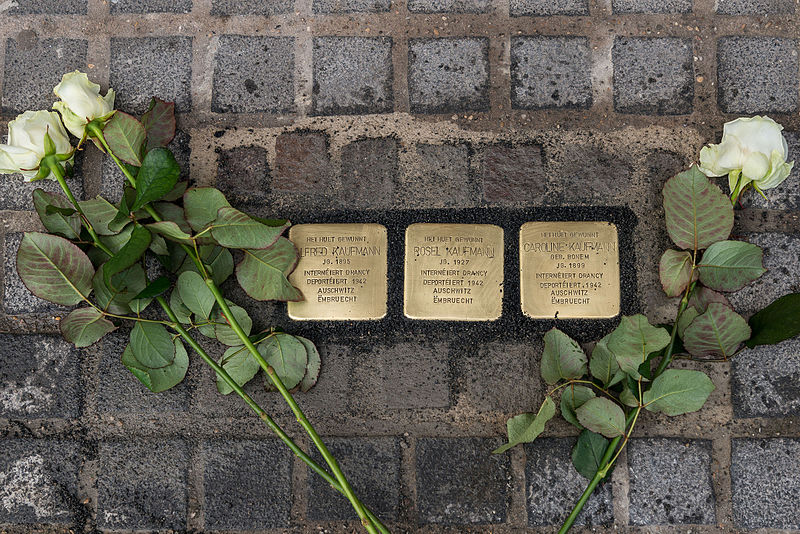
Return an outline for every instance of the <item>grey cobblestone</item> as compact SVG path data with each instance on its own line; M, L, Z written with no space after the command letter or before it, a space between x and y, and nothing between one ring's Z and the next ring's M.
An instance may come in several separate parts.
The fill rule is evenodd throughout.
M251 112L262 112L283 113L294 109L294 92L293 77L294 63L293 38L222 35L219 41L219 49L217 53L212 100L212 111L240 113Z
M163 100L175 103L176 112L185 112L190 110L192 106L190 86L191 74L192 39L187 37L176 37L116 38L111 38L111 61L110 84L117 94L115 105L129 113L141 114L146 111L152 96L157 96Z
M63 191L57 181L48 179L25 182L21 174L7 175L0 174L0 209L6 210L35 211L32 196L34 190L41 189L49 193L57 193L63 195ZM75 197L79 200L83 200L84 196L82 180L80 178L81 174L78 170L75 176L66 180Z
M630 158L608 152L601 148L577 144L564 147L562 152L546 164L550 176L557 176L557 180L550 180L545 202L550 205L578 204L591 205L608 205L612 200L616 204L625 204L631 202L639 204L644 200L641 195L632 194L636 187L634 164ZM593 176L593 184L591 188L585 187L587 176ZM660 187L658 194L660 198Z
M272 190L295 193L307 193L324 191L330 188L330 155L328 149L329 140L325 134L317 132L292 132L279 135L276 141L276 168L271 184Z
M216 187L231 199L245 203L262 201L268 196L270 188L270 172L265 148L256 146L247 146L225 150L220 153L216 183Z
M539 438L533 443L524 446L526 456L525 475L526 479L525 488L529 526L538 526L561 525L588 482L572 467L571 454L576 438ZM576 519L575 525L604 525L613 523L612 488L610 483L606 482L598 487Z
M360 496L365 505L383 521L392 521L397 519L400 499L400 442L395 438L332 438L324 440L330 451L337 460L356 494ZM347 499L331 488L329 484L309 469L308 517L313 520L351 520L359 518ZM324 460L319 453L315 451L314 460L324 466Z
M5 48L4 73L2 103L2 114L15 115L27 110L50 109L55 99L52 90L60 81L63 74L77 69L86 70L87 40L56 38L41 38L34 30L23 30L14 37L6 39Z
M630 521L632 525L679 524L716 524L715 499L711 474L711 442L703 440L687 440L668 438L633 439L628 448L628 465L630 481L629 499L630 503Z
M212 441L204 443L203 448L205 463L204 480L205 508L205 528L211 530L256 530L289 526L291 504L292 454L277 438L257 441Z
M409 44L409 72L408 77L411 111L415 113L448 113L487 110L489 103L488 96L489 76L488 53L488 39L476 38L439 38L437 39L410 39Z
M391 38L335 37L320 37L314 39L313 46L314 79L313 84L313 107L315 113L324 115L345 114L385 113L393 110L392 79L392 62L391 58L392 42Z
M800 415L800 339L790 339L775 345L760 346L740 352L732 361L732 384L731 389L735 417L772 417Z
M798 109L798 50L797 41L793 39L762 37L725 37L718 40L717 50L718 104L724 113L744 113L771 112L788 113Z
M192 6L191 0L111 0L110 10L111 14L124 13L187 13L191 12Z
M83 395L79 382L82 354L59 336L32 334L0 334L0 417L31 419L42 418L74 418L80 415Z
M395 204L398 187L398 141L393 138L369 138L355 141L342 148L342 162L341 183L343 199L350 205L354 207L367 206L387 207Z
M750 528L770 527L774 528L796 529L800 528L800 477L796 476L800 468L800 440L784 438L776 439L734 439L732 444L731 461L732 499L734 523L739 527Z
M421 144L416 146L418 168L417 173L404 178L403 200L415 207L465 207L479 204L482 196L480 187L470 170L470 148L466 145L437 145ZM448 195L443 195L441 191L448 191Z
M693 107L694 85L693 58L691 41L677 38L616 38L612 52L614 69L614 105L617 112L628 113L670 115L691 113Z
M36 297L29 291L20 278L16 270L16 264L17 252L22 239L22 233L13 232L5 235L5 241L3 283L3 310L9 314L54 313L65 311L65 308Z
M313 9L314 13L324 14L335 13L372 13L385 12L389 11L391 4L391 0L313 0Z
M8 10L8 15L43 14L87 14L87 0L67 0L55 2L48 0L15 0L10 6Z
M294 0L212 0L212 4L211 15L274 15L290 12L293 8L294 4Z
M491 7L491 0L408 0L408 10L414 13L484 13L490 11Z
M592 92L589 42L587 38L579 37L514 37L511 46L512 107L524 109L562 108L589 108L592 102Z
M693 5L693 0L612 0L612 8L614 13L624 14L635 13L691 13Z
M417 493L420 522L425 523L452 525L501 523L506 520L508 507L510 477L510 463L508 455L491 455L491 451L501 444L499 440L475 438L442 439L424 438L417 442Z
M531 144L513 146L505 145L493 145L484 149L482 170L483 176L484 199L490 203L504 204L523 203L529 205L541 204L547 189L547 173L542 160L542 150L539 145Z
M58 440L5 439L0 441L0 449L4 450L0 458L0 495L3 506L0 506L0 524L55 524L63 526L71 524L74 520L82 499L78 495L78 472L81 464L80 449L77 442Z
M795 13L795 2L792 0L716 0L715 8L717 13L727 15L765 15L786 14Z
M187 498L186 490L188 461L188 449L183 441L160 441L138 440L134 442L100 442L98 452L97 505L97 523L100 528L111 529L185 529Z
M510 0L510 12L512 16L539 16L562 15L588 15L589 11L588 0Z

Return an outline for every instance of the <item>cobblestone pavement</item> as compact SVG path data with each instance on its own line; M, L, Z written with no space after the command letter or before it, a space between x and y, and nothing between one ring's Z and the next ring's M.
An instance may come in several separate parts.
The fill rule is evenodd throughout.
M0 134L19 111L51 106L51 90L65 71L85 69L93 80L116 89L120 107L140 114L153 94L176 102L180 132L172 146L194 184L216 184L243 207L261 215L294 216L295 223L333 210L378 210L389 219L396 210L479 208L525 209L546 206L625 206L638 216L634 237L637 307L654 322L668 319L677 306L662 295L656 273L657 259L668 244L660 208L662 182L695 160L702 145L719 139L723 122L744 114L766 113L787 127L791 157L800 154L799 15L796 0L27 0L0 1ZM359 528L349 507L282 447L239 401L218 396L209 370L193 362L187 382L164 394L148 394L118 362L126 338L114 335L85 350L73 350L55 334L64 311L27 293L14 270L21 232L37 228L28 185L15 175L0 178L0 245L4 252L0 319L0 532L168 530L186 531L353 532ZM552 532L584 484L568 459L576 431L564 422L550 425L542 440L499 457L487 455L503 438L507 416L537 407L545 389L538 376L541 336L527 326L482 337L469 331L431 328L411 335L363 326L354 336L346 322L316 339L324 361L320 383L299 399L370 505L399 532ZM717 389L702 412L674 419L647 413L613 477L592 498L578 521L597 532L798 532L800 524L800 340L744 352L732 362L708 366ZM788 291L800 291L800 173L797 169L768 205L754 198L738 213L735 231L764 247L768 275L731 299L749 313ZM120 177L92 146L82 154L73 187L82 197L121 195ZM253 314L257 324L294 328L283 306L250 302L232 292ZM293 419L277 398L253 382L247 389L287 427Z

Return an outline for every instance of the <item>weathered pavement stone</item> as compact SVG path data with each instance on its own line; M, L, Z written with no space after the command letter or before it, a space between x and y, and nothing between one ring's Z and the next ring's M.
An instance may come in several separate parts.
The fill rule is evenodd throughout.
M612 8L614 13L624 14L635 13L688 13L692 11L693 0L612 0Z
M513 37L511 43L512 107L522 109L570 108L589 108L592 102L592 91L589 40L582 37Z
M3 310L9 314L50 313L57 313L65 310L65 308L39 298L29 291L20 278L16 270L16 263L17 253L23 236L22 233L13 232L5 235L3 271Z
M100 528L113 529L185 529L187 498L186 490L188 461L188 450L184 442L176 440L166 441L137 440L133 442L101 442L98 451L97 500L97 523Z
M500 523L506 521L508 506L508 487L511 483L509 455L492 455L491 451L501 444L497 439L465 438L423 438L417 442L417 493L420 523L452 525Z
M121 13L189 13L192 8L192 4L191 0L116 0L111 2L110 10L112 14Z
M15 0L7 11L8 15L41 14L87 14L87 0L66 0L55 2L44 0Z
M212 4L211 15L274 15L286 13L292 10L294 4L294 0L212 0Z
M294 61L294 38L224 35L219 38L219 49L217 53L212 98L212 111L219 112L239 113L258 112L285 113L294 108L294 90L293 79Z
M0 524L71 524L80 511L82 498L78 494L78 473L81 464L80 449L78 442L59 440L5 439L0 441L0 448L3 452L0 456Z
M512 16L538 16L561 15L588 15L589 11L588 0L510 0L510 12Z
M356 140L342 148L342 155L341 187L343 200L354 207L388 207L396 204L396 197L398 186L398 153L399 149L397 140L393 138L368 138Z
M731 360L733 370L731 387L734 412L735 417L772 417L800 415L800 339L795 338L773 345L764 345L742 351Z
M716 12L720 14L729 15L764 15L787 14L795 12L795 3L791 0L716 0Z
M762 37L723 37L718 40L717 50L718 104L724 113L745 113L770 112L789 113L798 109L798 42L793 39Z
M140 115L146 111L152 96L157 96L163 100L175 103L176 113L191 111L192 103L190 86L191 80L192 39L188 37L176 37L116 38L111 38L111 61L110 84L117 94L115 104L119 108L131 113Z
M630 521L632 525L679 524L716 524L715 499L711 476L711 442L704 440L686 440L670 438L634 439L629 443L627 455L630 482L629 499Z
M493 145L486 148L483 152L483 176L484 198L487 202L499 204L510 204L523 203L529 205L541 204L547 189L547 173L543 162L541 146L533 144L522 144L520 145Z
M539 438L534 442L524 446L526 456L525 473L526 480L525 484L529 526L561 525L588 483L573 467L571 459L571 452L576 440L572 438ZM575 525L605 525L613 522L612 492L611 484L606 482L598 487L576 519Z
M203 452L205 459L204 485L205 503L205 528L211 530L256 530L289 526L292 497L291 488L293 455L278 439L258 440L226 440L210 441L203 444Z
M489 11L491 6L490 0L409 0L408 5L409 11L413 13L483 13Z
M489 67L488 62L488 40L480 38L440 38L436 39L410 39L409 44L409 94L412 113L445 113L475 111L480 111L488 108Z
M800 529L800 477L796 476L800 468L800 440L784 438L762 439L746 439L733 439L731 457L732 501L734 522L738 527L751 528L767 527L771 528Z
M674 38L639 38L619 37L615 39L612 52L614 75L614 106L617 111L623 113L670 115L691 113L693 107L694 85L692 46L690 40Z
M390 0L313 0L313 9L314 13L324 14L337 13L376 13L389 11L391 3Z
M276 141L276 168L271 184L271 190L298 193L318 192L330 188L329 178L330 174L330 157L328 149L328 139L325 134L317 132L293 132L280 135Z
M244 203L262 200L266 198L270 190L270 174L266 151L263 147L247 146L220 151L218 170L215 186L223 192L228 197Z
M414 207L444 208L449 207L471 207L479 204L482 196L479 185L470 170L471 147L464 144L453 145L449 144L440 145L420 144L416 146L418 171L404 178L403 201ZM448 195L443 195L442 191L447 191Z
M6 39L5 48L4 76L2 90L2 113L12 115L21 113L26 110L50 109L55 99L52 90L61 80L62 74L78 69L86 71L87 40L56 38L42 38L32 30L23 30L14 37Z
M332 454L337 460L355 492L369 509L384 521L392 521L397 519L399 506L400 471L400 444L396 438L332 438L323 439ZM359 519L348 500L329 486L322 478L309 469L308 517L313 520L344 520ZM324 465L324 460L319 453L315 451L314 458L320 465Z
M5 175L0 173L0 209L27 211L35 211L32 199L32 194L35 189L41 189L49 193L56 193L63 196L63 191L57 181L48 179L29 182L25 182L21 174ZM65 179L75 197L79 200L84 200L84 194L80 171L74 177Z

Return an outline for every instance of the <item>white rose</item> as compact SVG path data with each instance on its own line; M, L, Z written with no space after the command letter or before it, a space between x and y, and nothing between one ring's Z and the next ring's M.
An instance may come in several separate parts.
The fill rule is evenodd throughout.
M70 132L77 137L82 138L84 134L86 124L95 119L104 117L114 110L115 92L110 88L105 97L100 96L100 86L89 81L87 74L79 71L70 73L64 74L61 81L54 89L54 94L62 100L54 103L53 108L60 112L64 122Z
M45 133L48 133L55 147L55 154L70 154L72 150L68 135L61 122L57 113L48 111L26 111L8 124L8 144L0 144L0 173L21 173L27 182L36 177L41 160L46 156L45 139Z
M788 147L785 139L781 132L784 127L767 117L756 116L751 118L739 118L724 125L723 136L720 144L705 146L700 153L700 168L707 176L720 176L728 174L731 191L737 193L750 183L759 191L776 187L790 174L794 163L787 163Z

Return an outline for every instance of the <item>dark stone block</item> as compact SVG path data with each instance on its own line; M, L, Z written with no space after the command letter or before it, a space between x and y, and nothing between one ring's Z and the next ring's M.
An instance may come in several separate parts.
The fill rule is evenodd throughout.
M81 464L80 447L76 442L59 440L7 439L0 441L0 448L3 452L0 456L0 524L46 524L72 525L76 517L85 513L80 503L83 499L78 493L78 474Z
M214 75L212 99L212 111L223 113L241 113L258 112L285 113L294 109L294 38L289 38L222 35L219 42Z
M370 13L385 12L389 11L391 4L391 0L313 0L313 12L316 14L333 14L356 13Z
M212 4L211 15L274 15L291 12L294 5L294 0L212 0Z
M393 108L393 93L392 89L393 71L391 54L392 42L391 38L335 37L317 37L313 43L313 113L323 115L383 113L391 112Z
M269 177L270 172L265 148L260 147L248 146L224 150L220 153L216 185L228 197L244 203L262 201L266 198L270 190Z
M614 105L617 112L643 114L674 115L691 113L693 108L694 86L693 54L691 41L687 39L673 38L639 38L617 37L612 52L614 74Z
M53 89L61 80L63 74L77 69L86 71L87 41L83 40L60 38L41 38L32 30L23 30L14 37L6 39L2 104L2 113L7 114L19 114L26 110L50 109L55 99Z
M411 111L415 113L451 113L488 110L489 106L488 90L489 82L488 38L439 38L435 39L409 39L409 70L408 77Z
M32 294L23 283L18 274L16 268L17 253L22 239L23 234L16 232L5 234L5 251L3 263L4 270L3 277L3 308L6 313L11 314L48 313L57 313L67 311L64 307L44 300Z
M539 16L562 15L589 15L589 11L588 0L510 0L510 14L513 16Z
M416 149L417 153L416 163L418 167L408 179L403 192L406 201L417 207L439 208L476 206L480 204L482 195L479 185L470 171L470 148L466 145L439 145L419 144ZM443 195L444 190L449 194Z
M719 14L739 16L748 15L767 15L790 14L795 13L795 2L792 0L716 0L716 12Z
M111 2L111 7L110 12L113 14L118 14L135 13L139 14L150 13L190 13L192 9L192 0L116 0Z
M540 526L561 525L588 483L572 466L571 454L576 438L539 438L533 443L524 445L526 456L525 474L528 517L528 526ZM575 525L609 525L613 523L612 485L606 481L598 486L575 521Z
M394 438L330 438L323 441L337 460L356 494L369 509L384 522L396 520L398 516L400 477L400 442ZM309 468L308 472L309 488L308 500L309 506L308 517L313 520L336 521L358 519L357 515L349 501ZM324 459L315 451L314 460L321 465L325 465Z
M513 37L511 43L512 107L520 109L570 108L589 108L592 103L591 58L588 39L583 37Z
M715 499L711 474L711 442L706 440L686 440L671 438L655 438L651 439L633 439L629 445L627 454L630 482L630 521L632 525L677 524L716 524Z
M774 345L764 345L742 351L732 359L732 381L731 386L734 415L739 418L754 417L767 417L800 416L800 339L793 338Z
M509 455L492 455L491 451L501 444L499 440L478 438L423 438L417 442L417 496L420 522L449 525L502 523L506 520L509 501L509 487L511 483Z
M313 132L292 132L281 134L276 141L276 167L271 185L272 191L279 191L297 193L323 192L331 188L330 179L331 175L330 158L328 151L328 139L325 134Z
M789 113L798 110L798 50L797 41L792 39L765 37L725 37L718 40L717 55L718 101L721 110L726 113L745 113L770 112Z
M693 0L612 0L612 8L614 13L622 14L641 13L657 13L661 14L674 13L691 13L693 4Z
M559 177L549 184L548 194L545 201L551 205L572 204L579 202L596 205L621 204L627 201L642 202L640 195L631 195L636 188L634 165L632 161L624 157L608 152L601 148L576 144L563 147L563 151L557 161L550 162L547 166L549 175ZM587 188L587 177L592 177L592 186ZM660 191L656 194L660 197Z
M205 457L204 487L205 501L205 528L212 530L257 530L289 526L292 497L292 452L275 438L261 441L212 441L204 443L203 450Z
M100 528L117 530L122 529L175 529L184 530L186 526L188 449L183 441L156 441L138 440L134 442L102 442L99 446L97 465L97 524Z
M342 152L342 168L341 177L342 197L350 206L377 207L387 207L395 204L398 186L398 141L393 138L371 138L354 141L343 147Z
M413 13L485 13L491 10L491 0L408 0L408 10Z
M800 529L800 477L796 476L800 468L800 439L776 438L774 439L736 439L732 440L731 465L733 519L736 527L753 528L786 529Z
M542 151L539 145L526 145L513 146L503 145L493 145L485 149L483 165L483 176L484 198L489 203L511 204L515 203L536 204L541 204L547 189L547 173L542 160Z
M15 0L6 13L10 15L45 14L74 14L79 15L87 13L87 0L61 0L57 2L50 0Z

